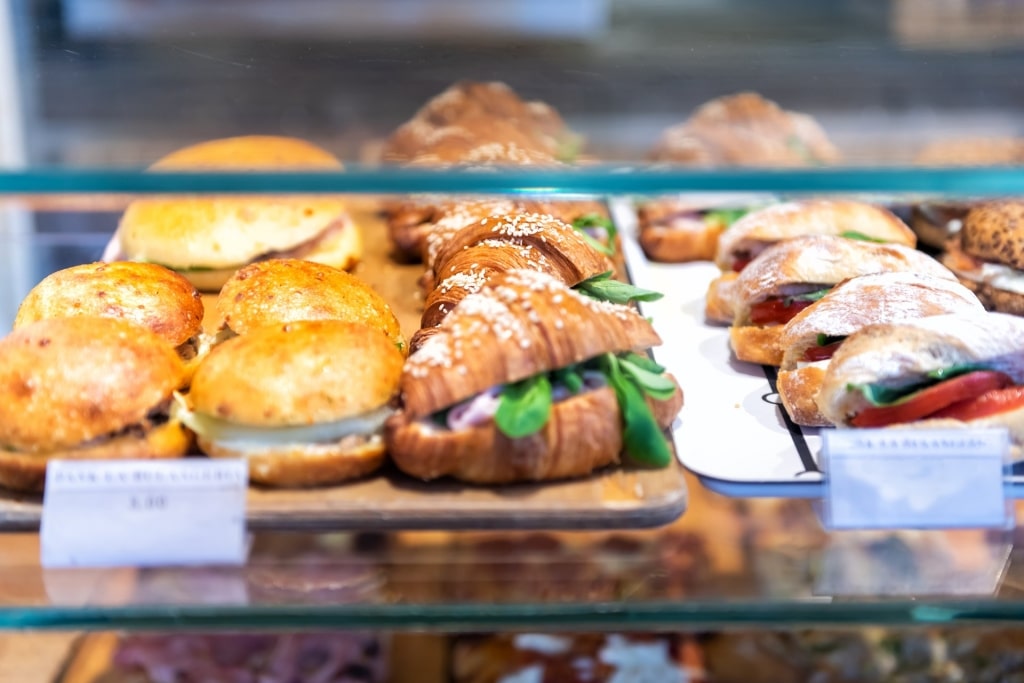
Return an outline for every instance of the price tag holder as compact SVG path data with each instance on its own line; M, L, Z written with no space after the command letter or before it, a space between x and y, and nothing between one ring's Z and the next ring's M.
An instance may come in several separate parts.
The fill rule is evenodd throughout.
M826 474L823 522L831 529L911 529L1010 528L1014 523L1013 509L1006 497L1004 477L1007 472L1009 440L1006 429L849 429L823 432L822 464Z
M216 564L242 564L245 559L245 507L248 479L247 463L240 459L184 459L174 460L90 461L50 461L48 465L41 526L41 564L47 568L66 567L158 566Z

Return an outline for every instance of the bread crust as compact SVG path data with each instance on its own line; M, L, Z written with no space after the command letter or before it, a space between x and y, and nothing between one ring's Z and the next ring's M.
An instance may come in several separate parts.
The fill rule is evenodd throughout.
M169 269L153 264L120 261L109 263L98 262L68 268L51 274L32 289L20 305L14 323L14 329L45 319L78 316L109 317L123 319L150 330L172 346L179 346L201 332L204 309L199 292L186 279Z
M363 477L376 471L383 463L385 455L384 442L380 435L374 435L365 442L353 447L344 443L295 445L256 452L235 450L199 437L198 442L202 451L212 457L245 458L248 462L250 481L264 486L293 488L321 486L340 483Z
M726 272L713 280L709 285L705 299L705 317L708 322L730 325L735 318L735 286L739 273Z
M826 370L822 367L813 365L789 370L780 370L776 382L777 391L784 408L792 421L798 425L812 427L833 425L820 411L817 404L817 396Z
M747 324L751 305L779 293L784 286L808 284L833 285L846 279L880 272L910 271L947 279L956 277L950 271L935 260L923 253L899 244L883 244L832 236L816 236L801 237L778 243L766 250L745 268L737 280L735 302L735 324Z
M1018 383L1024 383L1024 356L1020 349L1020 339L1024 338L1024 319L1007 314L982 312L974 314L956 314L935 316L893 324L870 325L848 337L833 357L823 380L818 396L818 405L822 414L837 425L844 425L866 405L860 393L847 391L847 385L877 382L900 385L908 378L917 379L932 371L960 364L983 362L993 369L1007 373Z
M240 270L224 285L217 299L216 308L220 323L241 336L262 327L306 320L335 320L361 323L379 330L395 344L405 346L399 323L388 303L370 286L355 276L333 267L299 259L275 259L251 264Z
M177 421L172 420L146 430L142 436L128 435L107 439L85 446L61 449L45 452L19 452L0 449L0 487L16 491L33 492L43 491L47 464L51 459L72 460L157 459L182 457L191 449L193 435Z
M783 351L779 344L783 328L781 325L763 326L746 325L729 327L730 344L737 359L746 362L775 366L781 365L783 357Z
M665 224L650 225L641 229L638 236L638 240L644 252L651 260L670 263L678 263L696 261L709 261L713 259L717 248L718 240L726 228L720 224L707 224L701 218L675 217Z
M785 325L779 343L784 352L782 370L793 370L802 361L807 350L817 345L817 338L820 333L830 337L845 337L867 325L875 323L892 323L940 314L980 312L983 307L971 291L956 281L903 271L867 275L851 279L839 284L821 299L803 310Z
M988 202L975 207L968 212L959 235L961 248L968 254L983 260L1010 266L1019 270L1024 270L1024 201L1008 199Z
M20 328L0 341L0 392L4 397L4 410L0 412L0 444L18 451L47 452L74 448L85 442L119 432L126 427L141 423L151 411L169 398L186 380L182 362L171 346L152 332L120 319L92 317L74 317L43 320Z
M846 232L857 232L884 242L914 247L916 243L916 234L893 213L881 207L863 202L841 199L816 199L775 204L747 214L734 223L720 238L715 258L716 264L724 270L732 270L738 254L761 251L768 245L793 238L812 235L840 236Z
M998 288L986 283L978 282L963 277L960 282L974 293L986 309L990 311L1006 313L1019 316L1024 316L1024 294Z
M409 358L402 379L402 392L405 409L412 418L427 416L496 385L512 382L589 359L604 353L646 349L662 343L652 326L632 308L593 300L580 295L549 275L531 271L520 270L505 273L495 278L479 292L465 298L437 329Z
M243 198L217 197L138 200L130 205L122 217L118 230L123 250L129 260L160 263L179 271L219 270L237 268L265 254L286 251L314 239L346 212L345 203L333 196L264 196ZM209 141L173 153L152 165L153 170L231 169L340 170L342 164L328 153L304 141L288 138L253 136Z
M403 356L396 346L377 330L358 323L325 320L295 322L256 329L248 334L230 339L213 349L197 370L192 380L189 400L193 410L240 424L265 427L314 424L352 417L386 405L395 393L402 370Z

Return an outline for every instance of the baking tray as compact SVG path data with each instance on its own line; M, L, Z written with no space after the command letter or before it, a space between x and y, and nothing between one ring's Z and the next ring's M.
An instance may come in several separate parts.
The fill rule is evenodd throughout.
M624 248L634 284L666 293L662 300L643 304L644 314L650 316L666 344L653 350L655 359L678 377L685 390L686 402L673 430L677 455L683 466L694 473L705 487L727 496L754 497L822 498L824 491L824 477L819 464L823 428L805 428L792 423L782 406L775 389L776 368L737 361L730 350L728 327L706 324L703 313L706 290L719 271L713 263L662 264L646 261L635 239L636 215L632 201L615 199L610 205L618 227L629 237ZM1006 480L1008 497L1024 498L1024 463L1016 464Z
M661 470L634 468L626 465L607 468L585 478L550 483L485 487L442 481L426 483L409 478L390 465L376 475L339 486L308 489L272 489L251 487L247 503L247 521L250 529L371 530L417 529L591 529L651 527L667 523L685 512L687 494L682 469L676 463ZM379 202L367 199L349 202L354 218L363 230L366 254L357 274L376 288L392 306L408 339L418 327L422 301L418 281L423 271L422 265L402 265L390 258L386 228L378 213ZM0 492L0 530L38 530L42 510L41 497ZM213 309L211 297L206 309Z

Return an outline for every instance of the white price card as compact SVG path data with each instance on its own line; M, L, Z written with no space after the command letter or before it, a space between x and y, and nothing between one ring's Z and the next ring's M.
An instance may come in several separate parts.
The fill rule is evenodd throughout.
M822 460L826 473L825 522L832 529L1006 528L1013 523L1012 508L1007 502L1004 485L1010 441L1006 429L851 429L824 432Z
M41 562L44 567L156 566L243 563L245 558L245 506L248 478L247 462L240 459L183 459L173 460L89 461L52 461L48 463L41 527Z

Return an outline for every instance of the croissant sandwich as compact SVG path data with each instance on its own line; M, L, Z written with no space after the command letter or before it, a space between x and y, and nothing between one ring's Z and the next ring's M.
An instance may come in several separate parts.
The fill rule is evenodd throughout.
M852 200L806 200L773 205L748 214L738 220L719 237L715 261L724 274L712 283L707 293L706 316L710 321L730 324L735 314L733 299L736 276L762 252L781 241L809 235L843 236L855 239L915 246L916 238L912 230L896 216L887 210L874 205Z
M871 325L851 335L834 356L822 382L817 401L822 414L838 426L879 427L901 425L943 428L965 425L1008 428L1012 444L1019 448L1024 439L1024 319L1008 314L979 312L936 316L895 324Z
M785 324L815 301L823 297L833 286L846 279L881 272L908 271L948 279L955 279L951 272L929 256L903 245L878 243L861 239L827 236L807 236L779 243L760 254L737 278L735 286L735 316L730 332L731 345L739 360L777 366L782 362L783 352L779 342Z
M464 481L489 484L579 477L617 461L623 451L636 462L666 467L672 456L662 431L674 418L682 404L682 394L673 378L639 352L661 342L649 323L630 307L593 300L577 293L550 276L532 271L517 270L502 274L476 294L468 295L430 338L409 357L401 381L402 408L386 425L387 448L398 467L412 476L427 480L449 475Z
M822 426L831 424L817 409L817 394L831 358L849 335L870 324L893 323L941 314L979 312L983 310L980 302L969 290L955 281L909 272L890 272L853 278L840 284L799 313L784 326L778 343L784 354L777 382L777 388L784 407L795 423L806 426Z
M752 210L755 205L767 203L764 197L727 198L723 199L699 199L682 196L653 199L645 202L638 207L638 240L645 254L653 261L672 263L713 260L716 254L719 238L734 223Z

